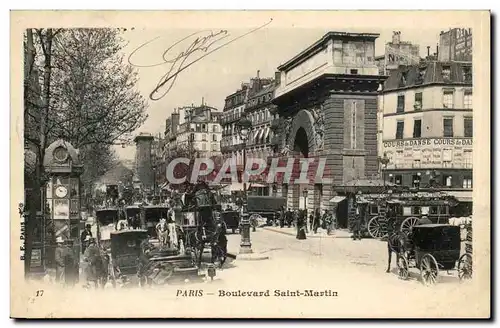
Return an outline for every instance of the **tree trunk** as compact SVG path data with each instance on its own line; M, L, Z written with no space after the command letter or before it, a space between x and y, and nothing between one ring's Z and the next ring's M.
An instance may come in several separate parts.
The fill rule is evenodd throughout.
M33 224L36 219L36 211L35 196L34 194L38 184L36 182L37 178L38 158L38 151L35 169L35 177L32 181L32 192L28 194L25 200L25 208L29 215L24 217L26 232L24 238L25 238L24 243L25 251L24 270L26 276L30 271L31 258L33 239L32 237L34 228ZM24 69L25 69L24 76L24 100L25 112L27 106L30 106L29 102L31 79L31 69L34 63L34 55L33 34L32 29L27 29L27 36L25 64Z
M31 258L33 246L34 229L37 211L40 211L44 215L45 209L45 205L42 199L43 194L41 188L45 185L44 176L44 170L43 161L47 140L47 120L49 112L50 96L51 63L52 45L53 36L52 29L47 29L44 39L42 33L38 32L42 46L44 59L44 73L41 103L41 109L39 133L39 139L38 151L36 159L36 165L35 176L33 180L33 189L31 199L27 202L30 204L28 221L26 222L25 251L25 275L29 274L31 267ZM32 32L28 36L28 42L33 42Z

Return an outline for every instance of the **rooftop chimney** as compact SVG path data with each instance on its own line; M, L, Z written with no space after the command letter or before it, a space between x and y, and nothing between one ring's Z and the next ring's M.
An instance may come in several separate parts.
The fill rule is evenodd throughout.
M257 70L257 77L259 80L260 76L260 70Z
M430 54L430 46L427 46L427 55L429 58Z
M281 72L280 71L276 71L275 74L275 84L278 85L280 84L281 74Z
M436 47L436 60L438 60L439 56L439 44L437 44Z
M202 97L201 105L203 106L204 104L204 97Z

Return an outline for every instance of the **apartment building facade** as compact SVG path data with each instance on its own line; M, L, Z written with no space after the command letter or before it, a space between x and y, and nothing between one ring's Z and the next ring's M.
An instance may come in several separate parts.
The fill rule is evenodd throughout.
M472 199L473 120L472 63L444 62L433 61L411 66L402 66L388 78L381 93L383 108L383 133L381 149L389 161L384 173L385 179L398 185L421 189L432 188L470 192L459 195L462 200Z
M268 158L274 155L274 149L272 143L274 133L271 127L272 122L276 120L279 116L276 112L276 106L271 103L274 98L274 93L276 86L275 81L269 81L269 83L262 86L262 90L250 96L246 105L245 110L247 117L252 123L252 125L246 146L247 156L261 159L267 162ZM258 190L260 195L268 195L272 194L272 186L268 185L265 173L261 174L263 175L250 177L250 181L254 184L251 185Z

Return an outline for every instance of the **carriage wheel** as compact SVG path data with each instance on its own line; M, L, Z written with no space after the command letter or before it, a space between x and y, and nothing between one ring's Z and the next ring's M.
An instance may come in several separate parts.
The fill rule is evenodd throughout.
M374 216L368 223L367 228L369 233L372 238L379 239L383 238L387 233L383 227L380 221L382 219L378 216Z
M400 231L403 232L408 235L412 228L418 223L419 219L420 218L414 217L409 217L402 222L400 227Z
M436 260L433 256L429 254L425 254L421 260L420 267L421 279L423 284L427 286L436 284L439 272L439 268Z
M398 274L399 278L403 280L407 280L409 276L409 265L408 261L404 255L399 255L398 253L397 260Z
M174 273L174 266L170 263L166 263L158 266L157 270L159 270L153 279L154 283L158 285L162 285L166 283Z
M460 281L471 279L473 270L472 265L472 257L470 254L466 253L460 257L458 264L458 268L457 270Z

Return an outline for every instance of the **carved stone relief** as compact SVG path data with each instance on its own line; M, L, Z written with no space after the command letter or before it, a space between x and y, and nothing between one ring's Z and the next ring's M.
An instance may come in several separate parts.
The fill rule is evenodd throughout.
M313 108L309 109L310 112L313 118L313 122L314 140L316 150L318 150L323 149L324 141L324 115L323 106L319 107L321 108Z

